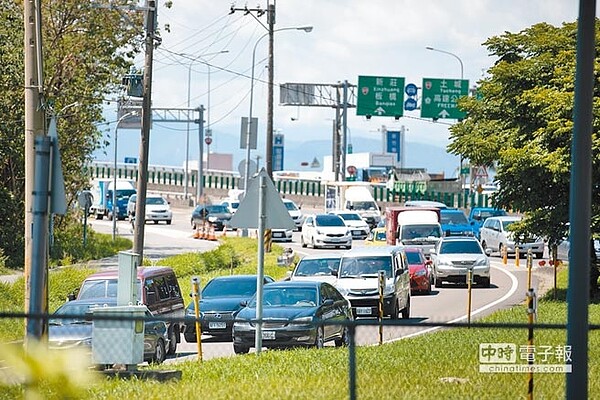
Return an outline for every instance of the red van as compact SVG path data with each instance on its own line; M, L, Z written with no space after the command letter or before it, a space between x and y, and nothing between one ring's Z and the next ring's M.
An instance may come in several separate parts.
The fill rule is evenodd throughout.
M184 304L180 288L175 273L171 267L137 267L137 275L139 283L137 297L141 303L147 306L154 316L164 316L170 318L178 318L182 320L175 322L167 321L169 344L168 354L175 354L177 343L181 341L180 336L184 328L183 320L185 312ZM90 275L83 282L77 294L77 299L92 299L112 297L117 298L118 269L110 269Z

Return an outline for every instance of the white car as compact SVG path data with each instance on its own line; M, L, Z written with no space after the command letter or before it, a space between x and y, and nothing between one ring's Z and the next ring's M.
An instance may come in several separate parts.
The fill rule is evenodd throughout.
M160 221L165 221L169 226L172 221L172 212L170 208L169 202L160 195L148 195L146 199L145 214L146 214L145 221L153 221L156 225Z
M492 251L497 251L501 254L505 248L508 254L514 254L516 245L519 247L519 256L526 255L529 249L539 259L543 258L545 245L543 240L537 237L521 239L518 244L515 243L514 234L508 228L512 223L522 220L521 216L500 216L496 217L488 217L480 228L480 241L483 248Z
M227 207L229 211L232 215L236 212L238 208L240 203L239 200L231 199L226 199L221 202L221 205L223 205Z
M485 287L490 287L490 264L489 259L481 245L475 237L454 237L448 236L441 239L432 253L434 277L436 287L442 287L444 281L456 283L466 283L469 269L471 270L472 278L474 282Z
M286 229L272 229L271 236L271 238L272 242L292 242L292 230Z
M342 210L338 210L330 212L330 214L338 215L343 219L345 223L351 230L352 235L353 239L366 239L370 232L370 229L368 225L358 212Z
M293 220L298 230L301 230L303 225L304 220L304 216L300 209L292 200L288 199L282 199L283 202L290 216Z
M339 267L341 255L333 254L328 255L307 255L300 260L289 276L289 280L296 281L323 281L334 285L337 279L337 272Z
M346 225L343 219L339 216L332 214L307 215L302 226L301 243L302 247L310 246L315 248L330 246L328 247L345 248L350 249L352 246L352 235L350 230Z

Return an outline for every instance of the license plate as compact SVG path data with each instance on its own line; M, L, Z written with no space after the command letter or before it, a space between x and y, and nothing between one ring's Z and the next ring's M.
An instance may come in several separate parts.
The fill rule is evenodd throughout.
M209 329L225 329L226 327L226 323L224 322L209 322Z
M371 315L371 307L357 307L356 310L357 315Z
M363 233L359 230L356 230L352 231L354 235L360 235Z
M273 237L279 237L277 238L282 237L283 237L283 233L275 232L274 234L273 232Z
M265 340L275 340L275 331L262 331L262 339Z

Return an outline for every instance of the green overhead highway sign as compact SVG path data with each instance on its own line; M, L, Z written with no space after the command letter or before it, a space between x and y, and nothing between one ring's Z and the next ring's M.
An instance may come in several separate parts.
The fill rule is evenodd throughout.
M378 116L399 117L403 115L404 97L404 85L405 79L402 77L387 77L359 76L358 80L357 107L357 115L370 116Z
M458 109L457 103L459 98L468 95L469 80L456 79L445 79L423 78L421 106L421 118L446 119L461 119L465 118L466 114Z

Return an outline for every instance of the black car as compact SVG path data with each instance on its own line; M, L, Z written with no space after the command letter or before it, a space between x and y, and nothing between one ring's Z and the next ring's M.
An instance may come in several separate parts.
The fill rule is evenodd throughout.
M192 211L191 222L192 229L196 229L201 227L206 223L211 224L215 230L222 230L229 222L232 216L227 206L223 205L199 205Z
M241 309L241 302L250 300L256 291L256 287L257 279L256 275L232 275L226 276L216 277L210 280L203 289L201 293L201 299L199 303L201 323L201 333L220 337L224 339L231 340L233 320L234 314ZM187 342L197 342L195 323L186 324L184 336ZM186 316L195 318L195 307L192 301L186 309ZM273 278L266 276L264 278L264 284L274 282Z
M322 348L327 341L335 341L336 346L348 345L348 327L344 325L328 324L332 322L352 321L352 313L348 301L331 285L325 282L309 281L282 281L270 284L264 287L262 303L263 307L262 346L268 348L313 347ZM256 296L235 316L233 328L233 340L234 350L236 354L248 353L249 349L255 346L255 337L256 323L251 321L256 320ZM323 321L330 322L327 324L319 324Z
M117 306L116 298L94 298L82 300L72 300L59 307L53 314L49 321L48 346L52 349L58 349L81 348L89 352L91 358L93 325L92 318L93 314L91 309L95 307L112 306ZM166 358L169 338L167 326L164 321L150 320L144 322L144 360L149 362L162 363ZM152 314L146 308L146 317L153 318Z

